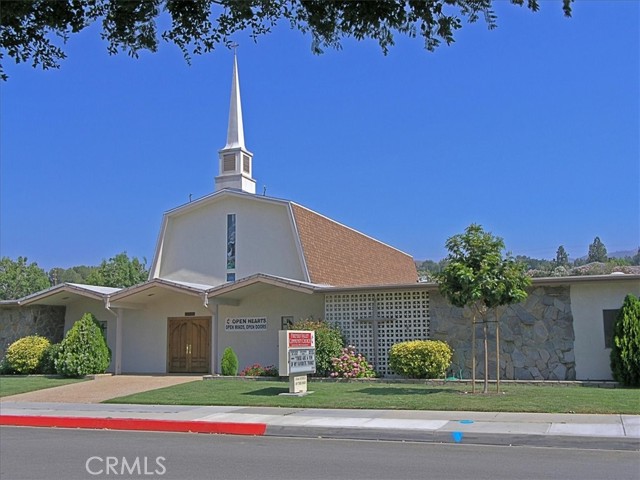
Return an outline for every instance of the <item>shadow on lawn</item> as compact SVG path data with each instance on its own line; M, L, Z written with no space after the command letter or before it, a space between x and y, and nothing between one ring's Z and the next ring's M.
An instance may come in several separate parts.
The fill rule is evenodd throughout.
M452 393L452 391L448 389L428 389L407 387L401 388L370 387L358 390L358 393L380 396L410 395L425 395L441 393Z
M288 388L272 387L268 387L260 389L242 393L241 395L254 396L272 396L277 395L281 393L286 393L290 390Z

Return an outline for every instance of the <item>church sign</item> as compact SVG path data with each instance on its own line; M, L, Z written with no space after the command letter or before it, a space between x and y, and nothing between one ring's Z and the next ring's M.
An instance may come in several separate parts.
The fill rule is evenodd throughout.
M281 330L279 333L279 371L281 376L289 376L290 382L289 394L305 394L307 391L307 374L315 373L316 367L315 332L311 331Z
M225 332L263 332L267 330L267 317L244 317L240 318L225 318Z
M289 366L289 373L315 373L316 366L315 361L315 349L301 349L298 348L294 349L290 349L288 362Z

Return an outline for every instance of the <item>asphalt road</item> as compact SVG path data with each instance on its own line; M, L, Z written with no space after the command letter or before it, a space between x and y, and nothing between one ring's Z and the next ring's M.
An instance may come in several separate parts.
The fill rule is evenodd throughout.
M2 427L0 431L0 480L9 480L120 478L154 478L187 480L242 479L280 480L291 479L423 479L508 479L619 480L640 478L640 456L639 452L543 448L366 441L162 433L73 430L46 428Z

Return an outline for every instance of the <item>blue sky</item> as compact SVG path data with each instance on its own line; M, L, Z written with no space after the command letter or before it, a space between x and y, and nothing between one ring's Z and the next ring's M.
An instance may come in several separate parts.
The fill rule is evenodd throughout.
M256 42L238 35L238 56L247 148L253 152L257 192L294 201L392 245L420 259L443 259L446 239L475 222L504 239L509 251L538 258L554 258L557 247L563 244L572 258L584 255L596 235L600 237L610 251L634 249L640 244L640 151L639 1L576 1L572 19L563 18L560 1L543 2L539 13L498 1L498 29L489 32L483 22L462 27L453 46L441 46L434 54L424 50L421 40L400 37L386 57L374 41L344 41L342 50L312 55L309 37L282 25ZM137 61L124 54L109 56L96 28L92 28L70 38L61 70L43 71L4 61L10 80L0 85L0 188L0 255L14 258L21 254L44 268L94 265L122 251L152 260L163 211L212 192L217 169L217 151L225 145L233 55L223 47L186 65L177 47L164 43L156 54L143 52Z

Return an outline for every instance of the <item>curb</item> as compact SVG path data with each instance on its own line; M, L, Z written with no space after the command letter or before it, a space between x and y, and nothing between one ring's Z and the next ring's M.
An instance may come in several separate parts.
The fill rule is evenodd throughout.
M72 417L45 416L0 415L0 425L7 426L20 426L66 428L97 429L124 430L178 432L262 436L266 433L266 424L256 423L213 422L145 419L110 418Z
M514 434L499 434L467 433L455 437L454 432L415 431L369 428L313 427L268 425L264 423L219 422L148 419L75 417L20 415L0 415L0 425L7 426L64 428L185 433L222 434L301 438L315 438L433 443L442 444L457 444L516 447L521 446L557 448L568 448L633 451L640 451L640 440L636 438L624 438Z
M340 439L378 441L417 442L425 443L494 446L564 448L594 450L607 450L640 451L640 439L632 438L573 436L530 434L519 434L473 433L467 432L463 434L454 435L458 432L416 431L376 428L359 428L288 426L269 425L264 436L279 437Z

